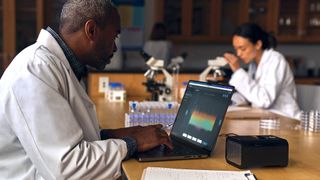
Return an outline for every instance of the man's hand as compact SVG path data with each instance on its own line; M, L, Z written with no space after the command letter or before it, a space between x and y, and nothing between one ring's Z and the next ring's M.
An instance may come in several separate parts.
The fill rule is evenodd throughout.
M231 53L226 53L225 52L224 57L227 61L232 71L234 72L240 68L240 65L238 57Z
M103 138L101 139L112 138L116 138L131 137L135 139L137 143L137 150L140 152L148 150L153 148L159 145L164 144L168 147L172 149L173 148L170 140L166 131L162 129L162 125L158 124L159 125L144 126L146 127L139 126L135 126L133 127L108 130L106 129L102 130L102 136L104 135L105 137L101 137Z
M159 145L164 144L171 149L173 148L172 144L170 140L166 131L162 129L162 125L150 125L152 126L147 126L142 129L138 131L134 131L134 132L132 135L132 137L136 139L137 143L137 148L139 153L140 152L145 151L153 148Z

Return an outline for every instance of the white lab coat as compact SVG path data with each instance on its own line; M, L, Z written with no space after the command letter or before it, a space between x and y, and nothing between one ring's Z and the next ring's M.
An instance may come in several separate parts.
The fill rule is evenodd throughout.
M234 86L237 91L232 99L236 104L242 104L244 100L251 103L252 106L255 107L269 109L280 114L294 118L299 118L299 108L297 104L296 98L297 96L294 78L291 70L283 55L272 49L264 50L260 63L257 67L255 63L251 63L249 66L248 72L241 68L234 72L229 82L230 84Z
M118 139L100 140L99 128L94 105L89 98L75 76L62 50L54 38L46 30L41 30L40 34L36 43L30 46L17 55L5 72L0 82L0 179L114 179L120 176L121 161L126 157L127 149L125 141Z

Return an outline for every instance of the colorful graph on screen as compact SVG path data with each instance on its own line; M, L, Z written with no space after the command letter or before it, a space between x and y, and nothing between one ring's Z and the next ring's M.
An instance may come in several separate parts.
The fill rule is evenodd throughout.
M216 116L207 114L207 113L200 112L198 111L193 111L191 117L189 121L189 124L196 126L196 127L207 131L211 131L214 125L216 118Z

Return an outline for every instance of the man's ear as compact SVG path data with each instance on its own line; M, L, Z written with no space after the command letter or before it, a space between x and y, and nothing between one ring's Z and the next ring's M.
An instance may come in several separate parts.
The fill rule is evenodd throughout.
M97 30L97 25L95 21L93 20L90 20L86 21L84 28L85 34L89 41L90 39L91 41L95 39L96 39L97 32L98 28Z
M261 50L262 48L262 41L260 40L258 40L256 44L257 45L255 45L257 50Z

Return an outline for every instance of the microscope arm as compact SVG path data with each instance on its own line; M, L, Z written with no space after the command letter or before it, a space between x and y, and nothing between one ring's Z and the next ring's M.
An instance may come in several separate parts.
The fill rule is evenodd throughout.
M173 86L173 80L172 76L167 72L169 71L167 71L163 68L161 69L165 77L165 85L168 87L172 88Z

